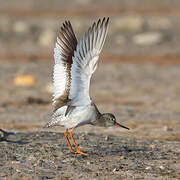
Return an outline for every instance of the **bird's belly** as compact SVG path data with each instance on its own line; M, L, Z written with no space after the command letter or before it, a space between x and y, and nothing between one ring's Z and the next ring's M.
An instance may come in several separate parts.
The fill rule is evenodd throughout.
M64 118L63 119L61 123L67 128L71 128L75 126L77 127L78 126L82 126L82 125L90 123L90 122L96 118L96 113L94 112L94 108L91 106L77 106L79 107L75 107L71 113Z

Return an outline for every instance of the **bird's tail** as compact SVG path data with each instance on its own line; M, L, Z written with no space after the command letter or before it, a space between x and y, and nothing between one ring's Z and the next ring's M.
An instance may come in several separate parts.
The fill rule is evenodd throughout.
M43 128L48 128L59 125L59 124L61 120L61 116L59 116L61 115L57 116L53 114L51 117L52 117L48 122Z
M42 128L49 128L56 125L57 124L57 120L53 118L54 119L52 119Z

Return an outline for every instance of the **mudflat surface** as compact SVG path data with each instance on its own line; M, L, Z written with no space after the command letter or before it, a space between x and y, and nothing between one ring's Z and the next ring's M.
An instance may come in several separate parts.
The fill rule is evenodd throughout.
M147 0L143 1L139 0L130 1L126 0L97 2L93 0L84 1L78 0L72 1L59 1L43 0L23 2L19 0L9 1L0 1L0 121L0 179L104 179L180 179L180 70L180 48L180 20L180 0ZM52 94L53 47L59 27L65 19L71 21L78 38L83 34L94 21L104 16L110 16L110 23L108 35L103 51L100 57L99 66L91 81L91 96L101 112L110 112L115 114L117 121L129 127L130 131L119 128L101 128L86 125L75 130L74 136L81 150L89 154L87 157L70 153L68 145L65 139L63 127L54 127L50 129L42 129L51 117L52 111L51 103Z
M115 114L118 122L130 127L130 131L118 128L102 128L90 126L86 126L80 127L75 130L75 138L81 150L90 154L87 157L71 154L67 143L63 134L65 129L62 127L57 127L50 129L43 129L43 126L48 122L52 112L51 103L51 79L50 75L52 68L52 63L47 63L41 62L19 62L13 63L9 62L3 63L0 69L1 73L9 72L7 76L1 76L1 85L4 84L1 88L1 103L0 107L1 117L1 122L0 127L9 133L1 133L0 152L0 177L3 179L23 178L38 179L90 179L133 179L157 179L179 179L180 155L180 138L179 88L180 76L179 65L137 64L128 63L124 64L120 63L110 63L107 61L102 61L95 75L92 80L91 95L101 112L111 112ZM24 74L31 74L36 80L34 85L30 87L19 87L14 84L14 78L19 75L20 69L24 69Z
M37 179L115 179L159 179L178 179L179 177L178 171L180 161L179 160L179 155L178 150L180 143L176 142L167 142L153 141L139 140L132 138L123 138L112 136L103 136L92 133L82 133L74 136L80 142L79 147L90 154L87 156L78 155L69 153L69 148L65 141L64 135L61 133L42 132L30 133L15 133L7 135L6 141L1 142L0 156L1 160L0 165L1 170L0 173L1 178L6 177L17 179L23 177Z

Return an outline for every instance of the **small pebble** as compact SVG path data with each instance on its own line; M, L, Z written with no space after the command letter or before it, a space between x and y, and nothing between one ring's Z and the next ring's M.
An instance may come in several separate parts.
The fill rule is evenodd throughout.
M18 169L16 169L16 172L22 172Z
M109 136L106 136L105 139L107 142L109 140Z
M118 169L116 168L114 168L113 171L114 172L118 171Z
M156 146L153 144L149 146L152 148L153 150Z
M153 168L149 166L144 169L148 170L151 170Z
M165 170L165 167L161 165L160 167L159 165L159 169L163 170L164 168Z
M0 138L4 137L4 133L0 131Z

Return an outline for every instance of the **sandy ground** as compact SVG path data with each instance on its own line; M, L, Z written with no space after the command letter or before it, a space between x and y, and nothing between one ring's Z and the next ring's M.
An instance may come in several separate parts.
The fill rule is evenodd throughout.
M75 155L70 153L65 141L64 135L61 133L52 133L40 131L42 132L30 133L18 133L10 134L8 140L1 142L0 156L1 158L1 173L0 171L1 178L9 176L9 179L20 179L23 177L27 177L24 179L80 179L148 179L179 179L178 169L179 171L179 156L178 152L179 144L178 142L167 142L139 140L132 138L124 138L112 136L102 136L92 133L79 133L76 139L80 142L79 147L90 154L87 156Z
M0 175L2 178L9 177L10 179L20 177L46 179L50 178L63 179L110 179L130 179L135 178L164 179L179 178L179 167L180 131L179 88L180 76L179 65L173 65L118 63L111 63L105 60L100 63L97 71L92 80L92 86L91 91L92 97L97 104L101 112L111 112L115 114L118 122L122 123L130 128L130 131L118 128L102 128L90 126L78 127L75 132L75 136L82 151L89 153L88 157L70 154L68 146L63 135L64 128L58 127L47 129L42 128L48 121L52 112L51 103L51 95L50 91L51 79L52 63L42 62L4 62L0 68L1 74L9 72L7 76L1 76L1 92L2 101L0 106L1 118L1 122L0 127L7 131L7 136L1 138L1 149L0 153L1 157ZM36 81L33 87L18 87L13 84L14 78L20 75L23 68L23 73L32 75Z
M137 0L104 1L104 4L90 0L86 1L76 0L72 3L64 1L39 0L35 1L31 0L27 2L18 0L10 1L0 0L0 123L0 180L23 179L101 179L122 179L173 180L180 179L180 70L180 33L180 2L176 0L147 0L143 1ZM110 112L116 115L117 121L129 127L129 131L119 128L101 128L87 125L76 129L74 135L81 150L89 154L87 157L70 153L65 137L63 127L56 127L49 129L42 129L51 117L53 51L54 43L59 26L65 19L70 19L79 38L92 22L102 16L110 16L110 24L108 36L101 56L99 66L92 79L91 86L91 96L101 112ZM18 86L17 78L23 77L29 74L30 82L25 77L25 81L29 86Z

